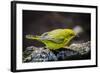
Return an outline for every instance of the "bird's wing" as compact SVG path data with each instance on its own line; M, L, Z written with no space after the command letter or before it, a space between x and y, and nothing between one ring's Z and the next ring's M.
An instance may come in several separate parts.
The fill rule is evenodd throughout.
M61 36L57 37L51 36L47 34L50 32L47 32L43 33L40 37L41 40L48 40L59 44L64 42L64 40L65 38Z
M59 44L62 43L63 43L64 39L63 37L59 37L55 38L47 35L46 36L42 36L41 39L42 40L48 40Z
M58 38L49 38L48 40L52 41L59 44L64 42L64 38L60 37Z

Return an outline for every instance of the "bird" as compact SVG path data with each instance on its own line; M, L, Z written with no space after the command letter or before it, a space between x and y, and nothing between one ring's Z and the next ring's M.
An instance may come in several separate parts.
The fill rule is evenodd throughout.
M44 45L45 43L45 48L47 48L51 50L56 50L62 48L66 47L64 46L68 46L68 45L72 39L76 36L76 32L75 34L74 30L70 29L64 29L66 28L62 29L54 29L50 31L46 32L45 32L39 36L36 35L36 36L28 34L29 35L26 35L27 40L28 39L35 40L42 42Z

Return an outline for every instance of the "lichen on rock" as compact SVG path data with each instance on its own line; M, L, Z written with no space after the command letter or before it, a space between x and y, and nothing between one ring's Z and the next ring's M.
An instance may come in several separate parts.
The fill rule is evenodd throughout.
M87 41L89 42L75 44L76 43L74 43L69 46L69 49L76 51L83 55L84 54L88 53L89 52L91 47L90 46L90 41Z
M68 48L61 48L61 50L53 51L49 50L48 48L40 47L31 46L27 47L25 51L23 53L23 60L24 64L26 62L40 62L55 61L70 60L85 59L87 59L82 57L87 56L89 56L88 59L89 57L90 59L90 55L88 55L90 51L91 47L90 46L90 41L83 43L75 43L71 44Z
M57 61L57 56L56 58L55 54L52 54L54 53L49 50L42 47L37 47L39 48L32 46L29 48L28 46L29 50L30 50L31 47L32 50L33 48L33 50L30 55L26 58L24 58L24 62L30 62L28 61L33 62L39 62L52 61ZM27 50L28 50L28 49L27 48Z

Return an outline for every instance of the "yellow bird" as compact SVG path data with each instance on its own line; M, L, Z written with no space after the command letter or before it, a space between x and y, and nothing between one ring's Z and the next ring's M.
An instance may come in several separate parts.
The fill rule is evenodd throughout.
M75 32L71 29L57 29L47 32L44 33L40 36L26 35L27 40L28 39L37 40L45 44L45 47L51 50L56 50L62 48L66 46L68 46L68 45L72 39L76 36Z

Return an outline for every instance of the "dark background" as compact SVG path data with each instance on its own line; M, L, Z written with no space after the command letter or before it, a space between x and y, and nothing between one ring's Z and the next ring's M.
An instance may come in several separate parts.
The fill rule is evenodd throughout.
M32 40L27 39L26 40L25 35L29 34L36 35L40 35L45 32L53 30L59 28L57 29L62 28L72 28L72 29L76 26L78 25L82 27L84 30L84 32L78 36L80 36L80 37L73 40L77 42L79 41L83 42L88 41L90 41L91 31L90 18L91 18L89 13L73 13L69 12L71 13L65 12L58 12L42 11L35 11L27 10L23 10L23 49L24 51L26 47L31 46L35 46L39 47L40 46L44 46L44 44L39 42L35 40L34 41Z

